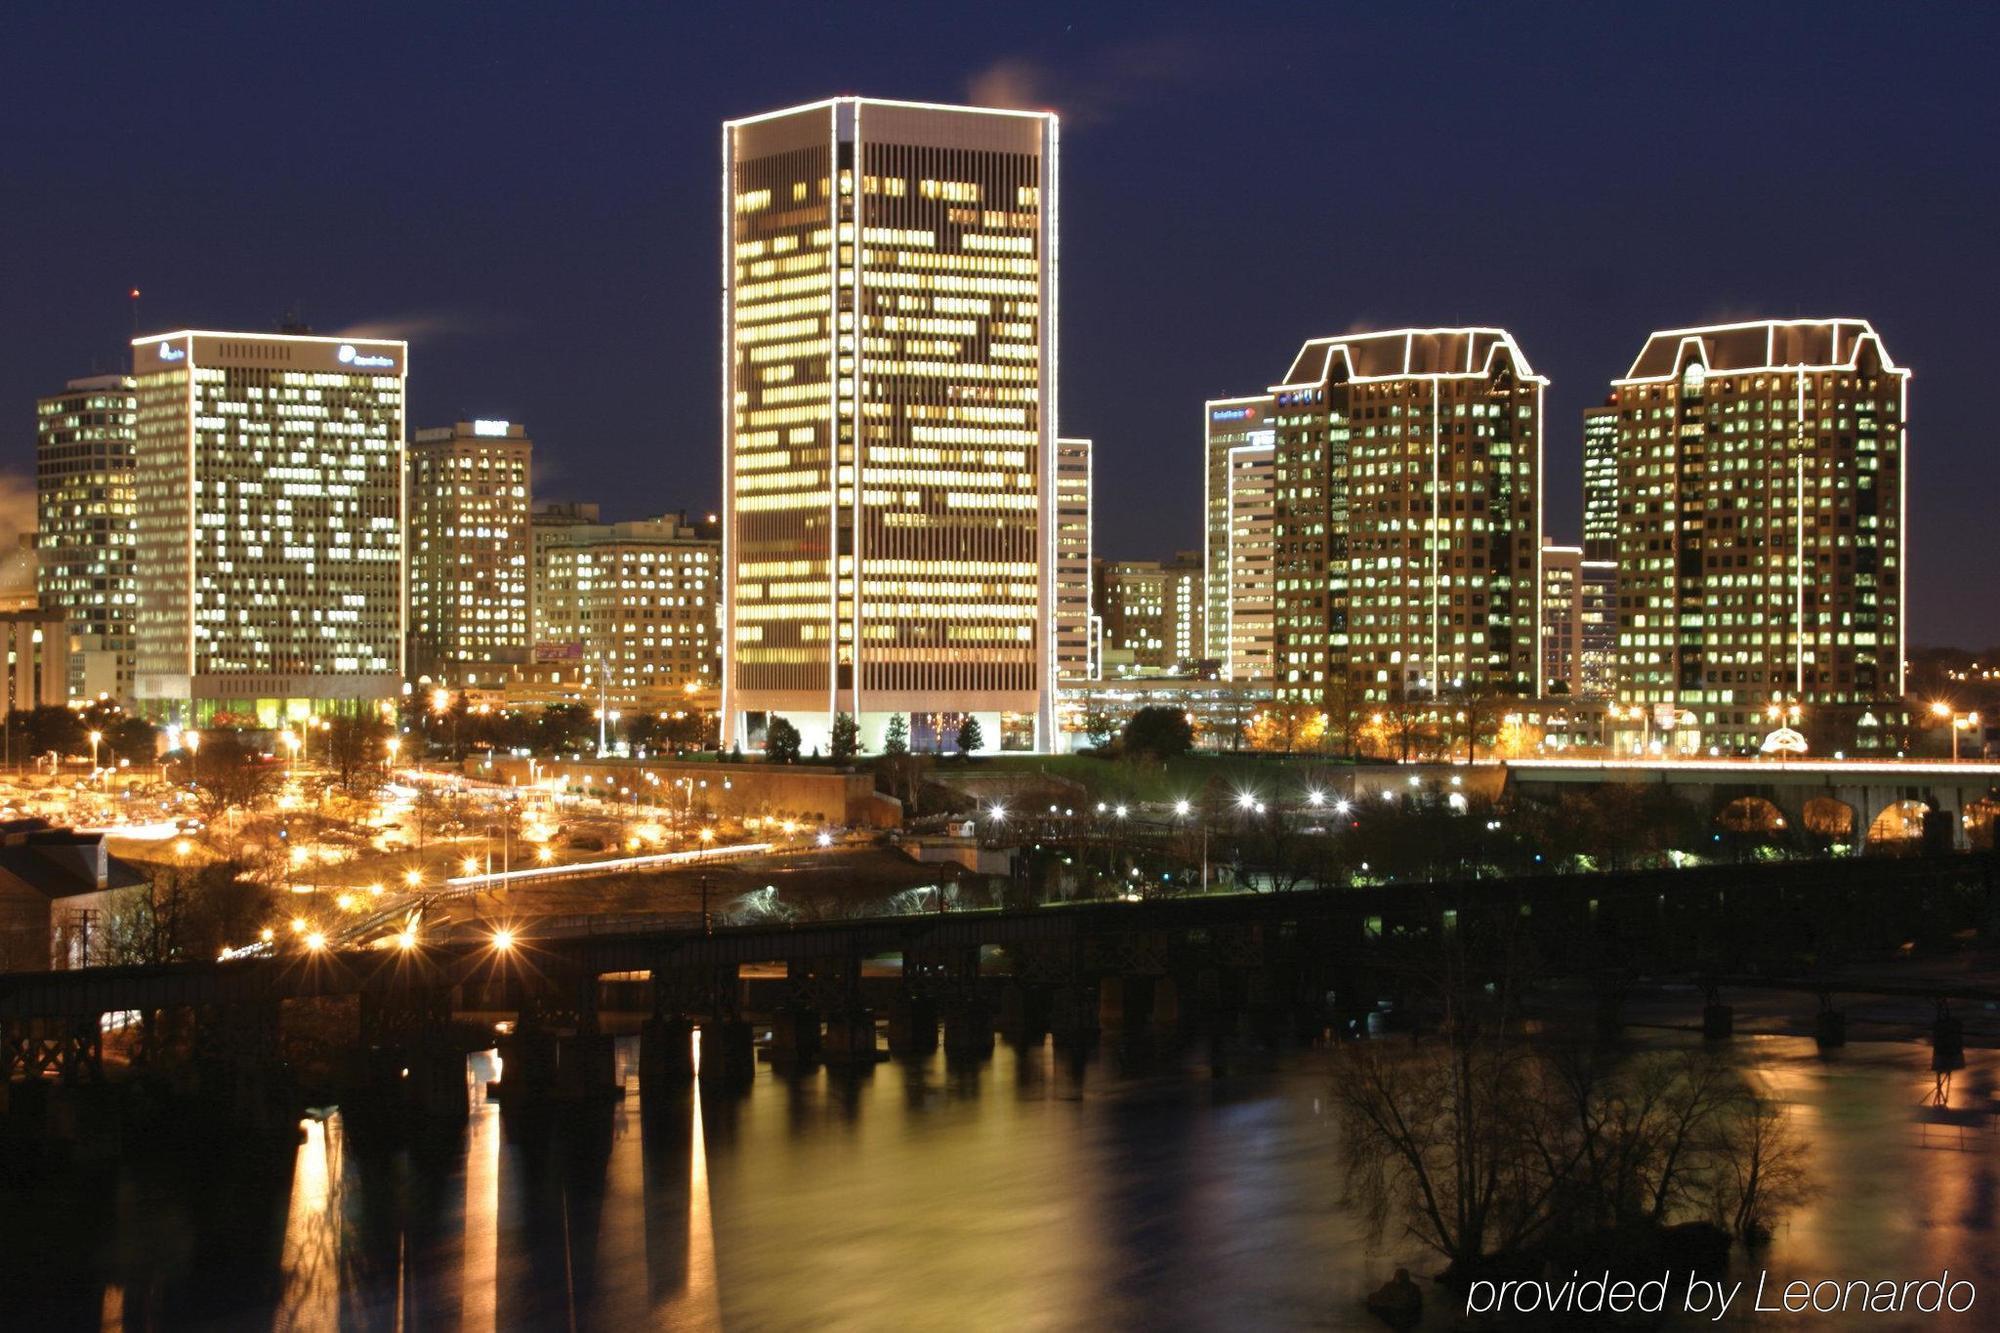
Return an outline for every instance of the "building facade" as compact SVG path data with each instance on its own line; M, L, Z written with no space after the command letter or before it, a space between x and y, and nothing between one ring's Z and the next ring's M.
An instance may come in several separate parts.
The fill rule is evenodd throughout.
M1581 656L1583 633L1583 612L1582 547L1554 545L1545 539L1541 549L1541 618L1540 627L1543 691L1552 694L1577 694L1581 673Z
M0 711L0 718L10 712L44 706L65 706L73 696L70 689L71 629L62 612L52 609L12 611L0 611L0 648L5 648L4 677L0 682L4 690L4 711Z
M1597 561L1586 558L1579 565L1579 628L1577 674L1570 684L1573 696L1588 698L1610 698L1615 692L1617 665L1617 566L1612 560Z
M722 545L718 523L671 514L654 519L612 523L537 524L534 547L534 659L525 674L560 697L567 692L611 709L661 711L714 688L720 670L718 604Z
M532 642L532 443L522 425L501 420L480 419L416 431L408 450L406 512L408 516L408 671L414 679L468 685L499 674L495 667L527 662Z
M403 510L407 345L401 342L280 334L183 331L135 339L135 694L141 710L155 717L202 724L273 726L318 711L353 708L395 698L404 678Z
M1904 693L1904 525L1909 371L1893 363L1876 331L1863 320L1760 321L1655 332L1613 391L1618 433L1618 688L1621 702L1697 733L1673 738L1679 749L1753 750L1782 720L1805 734L1816 752L1886 749L1897 732L1890 719Z
M1102 654L1104 675L1112 677L1152 674L1193 675L1205 642L1203 634L1203 564L1200 552L1180 552L1174 561L1099 561L1097 568L1097 602L1102 618Z
M1272 564L1275 511L1273 400L1268 394L1243 397L1210 400L1204 404L1204 543L1206 647L1203 656L1217 663L1224 679L1269 679L1273 631Z
M1586 560L1604 562L1616 560L1618 524L1617 499L1618 457L1618 410L1614 401L1584 409L1582 416L1584 503L1583 510L1583 555Z
M1093 560L1092 539L1093 443L1085 438L1058 441L1055 551L1056 573L1055 612L1056 669L1059 682L1094 679L1096 663L1092 640Z
M1457 691L1538 694L1541 688L1538 619L1543 378L1534 373L1512 336L1497 328L1405 329L1314 340L1305 344L1274 394L1276 419L1275 686L1280 703L1349 704L1438 696Z
M894 715L908 715L912 731L950 731L964 714L977 715L992 749L1033 749L1053 743L1057 355L1057 123L1054 115L841 98L727 123L723 129L725 733L756 749L772 717L788 718L809 748L828 745L834 716L851 713L872 750Z
M135 384L129 375L104 375L71 380L63 392L38 399L36 450L37 528L36 586L40 607L58 612L69 624L68 697L87 700L106 695L125 702L132 698L134 587L134 458Z

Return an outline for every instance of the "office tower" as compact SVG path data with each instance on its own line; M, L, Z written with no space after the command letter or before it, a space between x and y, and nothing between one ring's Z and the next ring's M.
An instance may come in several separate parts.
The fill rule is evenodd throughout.
M1099 602L1104 625L1102 647L1105 672L1109 675L1154 674L1193 674L1199 659L1193 655L1202 648L1203 568L1201 552L1180 552L1174 561L1102 561L1098 563Z
M1059 682L1093 679L1093 658L1091 646L1092 600L1092 441L1085 439L1058 440L1057 450L1055 639Z
M1582 547L1554 545L1545 538L1541 550L1541 577L1540 630L1543 692L1555 694L1574 694L1579 692L1583 627Z
M68 654L68 697L93 700L101 694L128 701L132 693L134 574L133 432L136 407L134 380L122 374L72 379L64 391L38 400L36 460L38 556L35 582L41 606L66 618L75 651Z
M1207 401L1205 405L1204 536L1206 647L1204 656L1217 663L1224 679L1269 679L1273 628L1272 556L1275 525L1275 433L1272 427L1273 403L1269 394Z
M403 680L403 497L407 345L403 342L280 334L183 331L134 339L136 556L135 695L143 712L195 724L275 726L316 711L351 708L395 698Z
M1617 411L1619 698L1678 728L1677 747L1751 750L1796 706L1801 729L1816 751L1886 749L1894 740L1889 711L1903 695L1904 489L1908 371L1896 365L1866 320L1828 319L1737 323L1654 333L1612 393Z
M1582 414L1584 507L1583 516L1583 552L1586 561L1615 562L1617 545L1618 412L1614 402L1607 403L1584 409Z
M1615 693L1617 636L1616 567L1615 562L1584 559L1579 566L1579 584L1577 674L1571 681L1571 694L1585 698L1609 698Z
M1052 748L1057 284L1057 121L1046 114L840 98L724 125L725 732L754 749L772 717L787 717L809 748L827 745L834 715L851 713L872 750L895 714L907 716L914 746L949 742L964 714L977 715L990 749Z
M569 671L585 696L613 709L658 710L713 685L719 671L717 602L720 580L721 544L719 526L712 515L705 523L678 512L652 519L613 523L544 521L538 512L534 546L535 665Z
M1534 373L1511 336L1499 329L1457 328L1356 334L1307 342L1274 393L1276 424L1276 690L1279 701L1310 704L1428 698L1455 692L1539 693L1537 617L1543 378Z
M467 685L502 673L479 667L526 662L531 644L531 584L532 443L521 424L501 420L479 419L415 432L408 450L408 671L413 678Z

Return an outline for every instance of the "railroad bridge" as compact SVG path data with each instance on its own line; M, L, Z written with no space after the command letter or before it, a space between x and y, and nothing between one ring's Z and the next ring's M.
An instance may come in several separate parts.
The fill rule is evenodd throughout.
M1682 798L1737 815L1748 826L1779 819L1861 850L1903 828L1921 828L1927 844L1964 850L1976 842L1991 846L1992 819L2000 810L2000 764L1964 762L1762 759L1532 759L1505 761L1508 787L1530 797L1552 797L1566 790L1623 782L1659 786Z
M1911 941L1938 945L1996 928L1995 857L1982 853L1821 861L1065 905L702 930L698 920L630 927L516 923L507 934L479 927L412 948L284 953L222 962L0 975L0 1055L6 1078L64 1086L105 1080L104 1032L133 1031L134 1063L188 1076L236 1117L283 1125L293 1118L279 1040L295 1005L350 998L358 1019L344 1053L352 1087L389 1097L404 1112L462 1117L466 1107L463 1057L502 1026L503 1094L526 1101L598 1096L613 1087L615 1060L606 1019L627 1016L641 1023L641 1080L692 1078L699 1029L701 1076L741 1080L755 1067L750 1019L772 1030L772 1059L873 1065L881 1016L892 1052L934 1050L988 1052L996 1035L1081 1045L1105 1027L1210 1038L1242 1033L1271 1040L1365 1017L1382 997L1419 998L1448 969L1462 980L1589 978L1613 996L1634 977L1782 977L1836 993L1841 966Z

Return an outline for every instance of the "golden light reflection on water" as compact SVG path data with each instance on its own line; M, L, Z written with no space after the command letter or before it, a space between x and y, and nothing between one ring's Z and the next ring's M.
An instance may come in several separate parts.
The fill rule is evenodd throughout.
M322 1330L338 1326L340 1297L341 1231L337 1194L342 1138L336 1115L325 1120L309 1119L302 1122L303 1138L297 1150L282 1252L284 1295L273 1327L280 1330Z
M497 1280L499 1272L499 1206L500 1162L503 1138L500 1107L486 1100L483 1083L475 1078L466 1152L464 1220L460 1292L460 1327L467 1333L490 1333L497 1325ZM500 1078L502 1060L496 1051L490 1055L494 1080Z
M505 1122L478 1088L457 1159L347 1139L339 1118L307 1123L292 1168L281 1259L278 1329L566 1327L748 1328L1282 1326L1353 1308L1399 1259L1372 1251L1356 1221L1340 1209L1325 1053L1303 1052L1216 1081L1176 1063L1124 1066L1114 1052L1083 1068L1045 1045L1020 1053L1002 1044L990 1058L966 1065L941 1055L854 1075L818 1070L786 1078L762 1066L748 1091L680 1086ZM1738 1265L1778 1275L1931 1276L1944 1265L2000 1292L1993 1251L2000 1143L1993 1126L1995 1052L1973 1049L1944 1109L1932 1108L1927 1046L1860 1041L1822 1060L1806 1037L1741 1037L1729 1049L1754 1084L1790 1107L1823 1190L1782 1225L1769 1250ZM129 1284L90 1292L99 1325L115 1326L143 1289ZM425 1183L443 1187L442 1208L423 1206Z

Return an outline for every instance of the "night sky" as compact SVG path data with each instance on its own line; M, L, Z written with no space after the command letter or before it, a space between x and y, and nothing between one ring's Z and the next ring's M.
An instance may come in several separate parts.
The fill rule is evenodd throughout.
M478 415L523 420L538 444L540 497L601 500L616 517L718 502L719 122L836 93L1051 107L1063 113L1062 430L1098 440L1098 552L1138 558L1199 546L1201 399L1258 390L1280 376L1302 340L1361 327L1464 322L1509 327L1550 387L1547 529L1574 540L1580 507L1578 409L1601 398L1653 328L1761 315L1867 317L1912 369L1912 643L2000 644L1991 559L2000 467L1993 459L1996 343L2000 7L1886 4L1071 5L667 4L62 4L9 0L0 25L0 386L0 467L32 475L33 399L78 374L121 368L138 286L141 327L271 328L293 309L319 332L375 332L412 339L413 427Z

